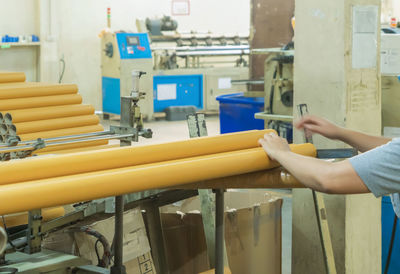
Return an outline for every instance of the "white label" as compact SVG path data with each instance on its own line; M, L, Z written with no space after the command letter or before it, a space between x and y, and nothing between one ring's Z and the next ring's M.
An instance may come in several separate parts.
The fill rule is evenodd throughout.
M190 13L190 5L189 0L176 0L172 2L172 15L189 15Z
M177 97L177 85L175 84L158 84L157 87L157 100L161 101L164 100L175 100Z
M375 68L377 65L377 41L378 17L378 6L353 6L353 18L352 41L352 66L354 69L371 68Z
M232 78L219 78L218 81L218 89L228 89L232 88L231 79Z
M398 127L384 127L384 136L390 138L400 137L400 128Z
M381 39L381 73L384 75L393 75L395 76L400 75L400 34L382 34Z

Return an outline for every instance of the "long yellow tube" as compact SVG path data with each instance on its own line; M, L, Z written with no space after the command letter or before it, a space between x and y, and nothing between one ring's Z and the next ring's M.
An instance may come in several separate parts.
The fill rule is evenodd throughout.
M98 151L98 150L114 148L120 147L121 146L117 144L111 145L108 144L104 145L98 145L82 147L70 149L57 150L48 152L45 152L39 151L39 153L35 153L38 155L59 154L65 154L81 152L94 151Z
M0 100L0 111L7 110L25 109L32 108L46 107L50 106L63 105L79 104L82 103L82 97L78 94L72 94L68 95L49 96L37 97L22 98L14 99L10 99Z
M98 116L93 114L93 115L78 116L72 117L59 118L55 119L34 121L21 123L17 123L9 127L9 133L13 135L18 135L39 132L54 130L86 126L95 125L99 124L100 120Z
M31 97L50 96L70 94L75 94L79 91L77 85L71 84L49 84L45 83L25 82L16 83L4 84L0 85L0 100L6 99L10 99Z
M25 74L22 72L12 72L0 71L0 83L4 83L19 82L24 82L26 79Z
M18 226L23 225L28 223L28 214L29 213L25 212L23 213L4 216L5 221L7 228L15 227ZM43 209L41 213L42 217L42 221L46 222L57 218L60 217L64 216L66 210L62 207L53 207L55 208L51 208ZM3 227L3 222L0 222L0 226Z
M265 133L275 132L272 130L256 130L254 131L242 132L208 137L196 138L182 141L151 145L126 147L104 150L96 152L84 152L76 154L55 156L51 158L33 158L10 162L4 162L0 164L0 185L17 182L47 178L89 172L139 165L211 154L240 150L254 148L258 146L258 140L263 137ZM40 135L35 135L33 139L40 137ZM22 140L27 137L21 136ZM45 171L42 167L46 167Z
M51 138L63 136L73 135L86 133L97 132L103 131L105 129L100 125L93 125L91 126L75 127L73 128L61 129L49 131L38 132L20 135L19 138L20 136L21 141L26 141L35 140L39 138Z
M14 110L9 111L5 110L3 111L4 115L5 123L11 124L12 123L17 123L34 121L41 120L53 119L67 117L86 115L94 114L95 110L93 106L89 105L66 105L64 106L58 106L37 108Z
M280 167L267 171L260 171L238 175L215 179L197 182L192 184L187 184L173 187L176 189L229 189L242 188L244 187L250 189L275 188L304 188L304 185L302 184L295 178Z
M278 166L278 163L270 161L261 147L252 149L242 150L176 160L131 167L53 178L6 185L0 187L0 215L26 211L33 209L49 207L112 196L154 189L161 189L199 181L219 178L264 170ZM312 156L316 156L316 148L310 144L303 145L292 145L291 147L294 152ZM280 187L274 185L271 187Z
M89 147L106 145L108 144L108 140L97 140L99 141L95 141L76 143L60 145L56 146L46 147L35 152L34 154L40 155L41 154L54 154L52 153L58 154L58 151L72 150L75 149L85 148ZM2 164L4 163L0 163L0 167ZM30 158L28 159L32 159L34 158Z

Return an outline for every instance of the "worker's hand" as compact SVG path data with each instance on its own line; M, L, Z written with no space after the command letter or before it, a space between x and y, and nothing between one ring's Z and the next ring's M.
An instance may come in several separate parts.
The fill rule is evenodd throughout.
M308 115L303 117L299 120L294 123L294 126L298 129L305 129L305 130L307 137L310 137L311 135L316 133L330 139L338 139L340 134L340 130L341 128L334 124L323 118L318 117L310 115Z
M284 152L290 152L290 148L286 139L280 137L274 133L269 133L264 135L264 138L258 140L259 143L263 148L266 152L269 157L273 160L278 160L280 154Z

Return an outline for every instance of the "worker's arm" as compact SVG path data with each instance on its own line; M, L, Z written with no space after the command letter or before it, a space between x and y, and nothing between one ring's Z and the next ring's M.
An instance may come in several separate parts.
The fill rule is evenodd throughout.
M366 186L353 168L350 162L347 160L335 163L329 162L314 158L304 156L296 154L290 151L289 145L285 139L281 138L275 134L266 134L264 138L259 140L259 142L267 153L270 158L277 161L302 183L308 187L321 192L336 194L345 194L366 193L370 192Z
M295 123L295 126L299 129L306 129L307 134L319 133L323 136L328 138L342 141L362 152L367 151L387 143L392 139L378 136L373 136L340 127L322 118L314 116L309 115L304 117Z

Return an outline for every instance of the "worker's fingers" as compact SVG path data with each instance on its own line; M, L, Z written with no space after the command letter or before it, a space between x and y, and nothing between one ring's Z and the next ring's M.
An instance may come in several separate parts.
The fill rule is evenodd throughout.
M259 139L258 143L259 143L264 150L267 151L269 150L269 146L267 141L264 139Z
M305 124L304 127L308 132L315 133L322 133L321 128L320 126L316 125L309 124Z
M264 138L268 138L273 137L278 135L274 132L269 132L271 133L266 133L264 136Z
M321 119L318 117L312 115L308 115L306 116L305 116L295 122L294 121L294 126L299 129L303 128L306 124L319 124L321 123Z

